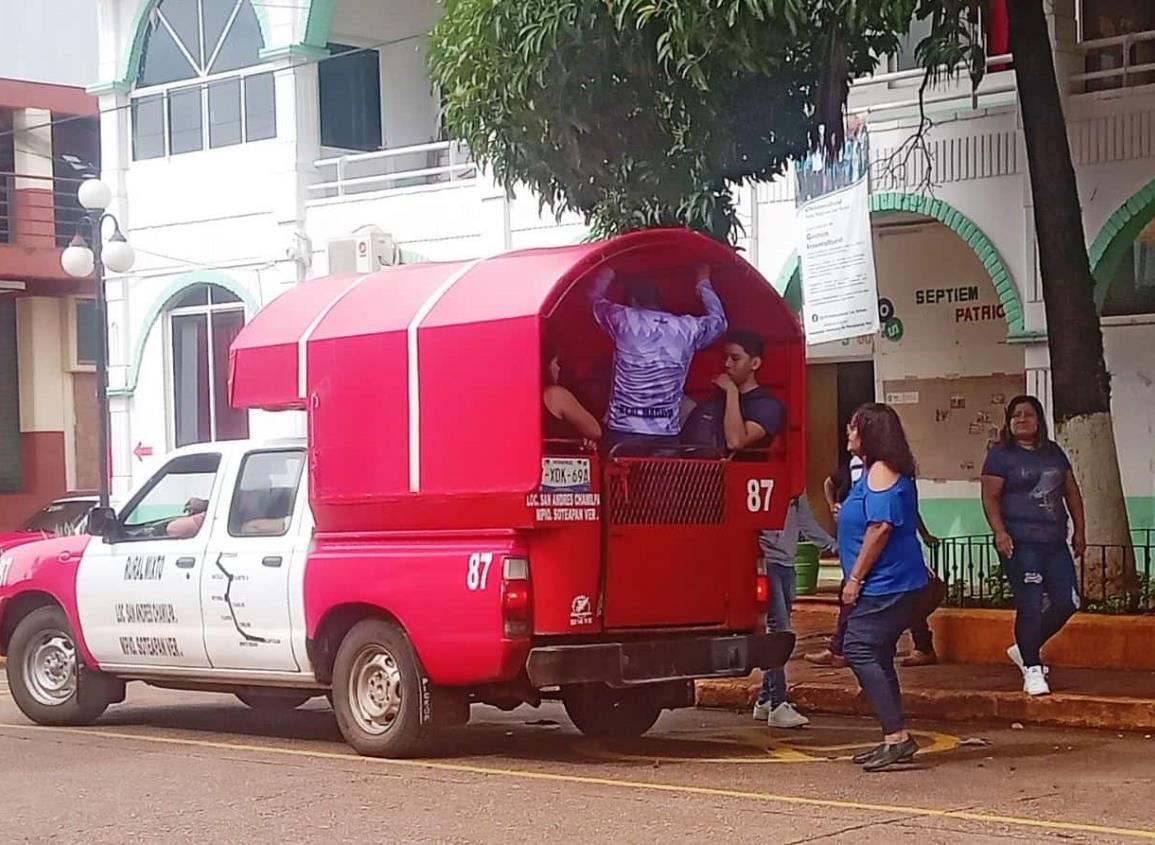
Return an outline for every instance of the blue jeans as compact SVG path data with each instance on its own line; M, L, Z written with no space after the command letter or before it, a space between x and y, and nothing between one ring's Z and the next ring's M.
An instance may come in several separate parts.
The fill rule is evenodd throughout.
M767 626L769 632L787 632L791 630L791 614L796 592L795 568L791 566L768 562L767 567L770 591ZM764 669L761 690L758 697L758 703L762 704L769 703L773 709L787 700L787 690L785 672L783 667Z
M900 637L909 625L916 610L920 591L915 591L877 596L860 596L857 603L850 609L847 617L843 653L886 734L898 733L905 726L899 682L894 663L896 645Z
M1013 557L1003 560L1005 571L1012 588L1016 608L1015 631L1016 640L1025 666L1041 665L1040 651L1043 645L1058 632L1079 608L1076 570L1070 550L1066 543L1034 543L1015 541ZM1044 606L1044 595L1048 602Z
M644 456L677 457L677 448L680 444L680 435L650 435L621 432L606 428L602 442L602 448L607 455L612 454L616 457L639 457Z

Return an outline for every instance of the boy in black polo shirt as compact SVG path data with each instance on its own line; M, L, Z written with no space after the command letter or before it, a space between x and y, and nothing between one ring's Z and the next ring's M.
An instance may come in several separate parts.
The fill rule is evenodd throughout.
M760 336L753 331L735 330L724 337L724 372L713 381L719 390L695 409L683 427L682 442L687 445L708 447L731 452L768 447L783 425L785 413L782 403L757 382L756 374L762 363L765 346Z

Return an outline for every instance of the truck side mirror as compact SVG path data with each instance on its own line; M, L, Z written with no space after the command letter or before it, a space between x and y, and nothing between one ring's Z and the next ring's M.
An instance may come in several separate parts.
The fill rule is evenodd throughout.
M112 508L105 508L95 507L89 512L86 522L85 532L93 537L112 538L118 533L119 525L116 513Z

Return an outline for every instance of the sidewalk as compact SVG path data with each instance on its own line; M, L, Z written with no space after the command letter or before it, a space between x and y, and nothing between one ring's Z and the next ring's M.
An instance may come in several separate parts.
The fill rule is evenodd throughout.
M1052 696L1033 699L1022 692L1021 673L1009 662L1003 665L948 664L899 670L907 712L912 718L942 721L988 721L1113 730L1155 731L1155 672L1135 670L1054 668L1051 675ZM828 630L814 629L815 624L827 628L825 614L803 612L796 617L798 643L787 669L791 700L804 712L843 715L871 715L851 670L812 666L799 658L802 654L822 649ZM760 673L748 678L698 682L698 706L742 709L752 706L760 681ZM908 639L898 646L901 653L910 649Z

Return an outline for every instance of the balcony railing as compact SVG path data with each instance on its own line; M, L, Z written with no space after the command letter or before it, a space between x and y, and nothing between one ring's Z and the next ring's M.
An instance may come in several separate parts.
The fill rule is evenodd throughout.
M6 174L0 174L0 244L8 244L12 242L12 197L13 181L12 177Z
M83 215L76 193L82 179L32 175L0 171L0 244L21 244L31 247L65 247L76 232ZM19 202L18 192L22 189L29 189L40 194L51 192L51 201L46 201L40 196L25 203Z
M1085 71L1070 76L1071 84L1089 91L1124 88L1155 83L1155 29L1111 37L1083 41L1076 47L1084 57ZM987 58L988 76L975 92L970 89L965 67L959 67L960 75L958 82L947 81L927 91L921 104L928 114L968 108L976 109L1008 100L1007 95L1015 95L1017 86L1012 75L999 76L998 71L1013 68L1013 55L1005 54ZM920 108L917 89L924 76L922 67L860 78L853 82L850 113L884 119Z
M314 163L323 180L308 187L316 198L329 198L384 191L471 181L477 178L479 170L466 145L455 141L444 141L412 146L345 155L318 160Z
M1077 47L1084 57L1085 72L1072 75L1071 81L1077 85L1081 83L1088 91L1123 88L1155 83L1155 29L1110 37L1083 41Z
M852 86L852 98L866 99L879 96L881 91L902 92L901 99L881 98L876 102L852 104L849 110L851 114L886 118L888 113L916 110L920 107L918 89L925 75L925 69L917 68L863 77L855 80ZM966 66L959 66L959 80L945 80L935 87L927 90L921 104L928 113L956 110L960 108L979 108L994 97L1015 93L1016 87L1013 77L1003 78L988 76L976 91L971 91ZM1005 54L986 58L988 74L1008 69L1013 65L1013 55Z

